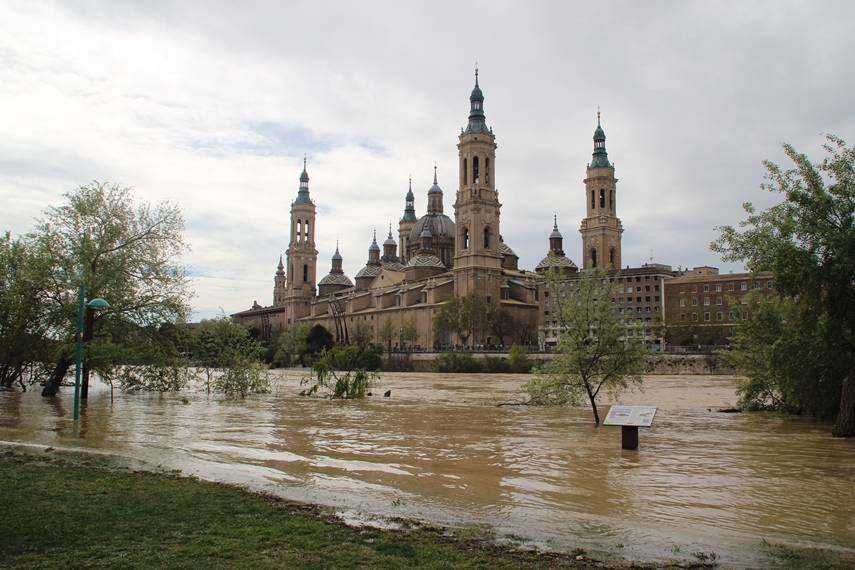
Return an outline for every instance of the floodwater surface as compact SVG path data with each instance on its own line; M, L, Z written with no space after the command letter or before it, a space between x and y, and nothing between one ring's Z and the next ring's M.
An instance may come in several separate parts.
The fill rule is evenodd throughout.
M374 517L409 517L437 524L474 525L541 547L615 550L631 558L672 558L675 552L715 552L725 563L748 564L762 560L759 542L855 549L855 441L830 438L831 425L804 418L744 413L717 413L715 409L736 402L731 376L653 376L645 378L645 391L623 395L622 404L659 406L652 428L640 428L638 451L621 450L619 427L594 427L591 409L496 405L517 399L516 388L530 377L518 375L385 374L375 395L391 389L391 397L374 396L363 401L332 401L298 396L299 382L307 371L277 371L273 394L228 401L196 390L161 395L117 391L111 405L109 389L94 384L76 430L72 419L73 389L66 387L58 398L42 398L38 392L0 392L0 440L109 452L209 479L246 485L258 490L333 507L347 520L369 521Z

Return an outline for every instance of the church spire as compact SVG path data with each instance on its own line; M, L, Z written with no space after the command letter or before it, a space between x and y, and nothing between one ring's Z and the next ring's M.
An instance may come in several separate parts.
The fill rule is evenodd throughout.
M306 158L304 155L304 168L300 176L300 184L298 194L296 201L298 203L312 203L309 194L309 177L306 170Z
M605 146L606 137L604 131L601 126L599 108L597 113L598 125L594 135L594 151L590 168L609 167L613 166L609 162Z
M485 122L485 116L483 108L484 97L479 85L478 76L478 69L476 65L475 72L475 86L472 91L470 97L470 107L469 122L464 132L480 131L489 132Z
M401 218L400 222L416 222L417 218L415 214L414 203L414 195L412 191L412 177L410 177L409 182L409 189L406 195L405 202L404 216Z

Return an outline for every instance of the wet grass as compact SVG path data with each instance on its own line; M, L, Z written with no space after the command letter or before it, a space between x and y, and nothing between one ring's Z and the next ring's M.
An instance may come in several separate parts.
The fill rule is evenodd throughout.
M400 531L349 527L321 508L253 493L235 487L180 477L174 472L135 471L135 465L107 456L0 447L0 529L0 568L212 568L291 568L302 569L357 568L399 569L414 568L484 569L573 568L712 568L716 563L633 564L620 561L620 555L592 557L580 549L570 553L522 551L496 542L492 533L480 527L453 533L441 528L421 528L413 522ZM826 553L767 545L771 559L786 568L852 569L854 560Z

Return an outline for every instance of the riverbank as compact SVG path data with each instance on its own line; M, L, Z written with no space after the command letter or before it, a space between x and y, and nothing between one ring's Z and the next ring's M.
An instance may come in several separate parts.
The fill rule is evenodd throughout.
M580 549L572 553L539 552L512 541L497 542L484 529L451 531L445 528L425 527L404 519L385 521L386 529L348 526L323 507L294 502L225 485L182 477L173 472L136 470L118 459L102 454L62 453L15 446L0 449L0 509L4 514L4 540L0 542L0 567L74 568L79 567L166 568L513 568L594 568L618 570L633 568L713 568L715 563L682 561L664 565L619 561L619 555L598 552L595 558Z
M723 358L717 354L665 353L655 353L645 357L645 375L728 375L734 373L734 368ZM398 360L397 366L402 366L401 361L407 361L404 369L414 372L433 372L436 359L442 353L432 352L406 352L402 353L390 353L391 358ZM532 367L539 368L553 359L556 354L548 353L530 353L528 357ZM475 360L482 360L486 357L502 358L508 361L509 355L505 352L481 352L474 351L466 353L472 355Z

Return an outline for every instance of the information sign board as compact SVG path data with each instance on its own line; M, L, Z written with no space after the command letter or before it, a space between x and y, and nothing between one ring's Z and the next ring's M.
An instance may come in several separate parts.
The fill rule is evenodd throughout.
M602 425L646 427L650 427L658 407L646 406L620 406L612 405Z

